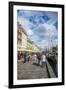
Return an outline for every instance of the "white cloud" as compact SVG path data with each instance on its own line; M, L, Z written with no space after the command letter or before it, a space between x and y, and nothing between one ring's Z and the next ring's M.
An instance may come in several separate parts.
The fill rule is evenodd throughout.
M40 36L40 35L43 36L44 35L44 38L42 38L40 39L40 37L38 37L38 40L35 38L37 44L43 48L48 46L48 40L50 40L48 39L49 38L48 36L49 36L49 34L51 34L52 43L53 43L53 45L56 45L57 43L58 36L57 35L58 35L58 31L56 30L56 27L51 24L47 24L47 23L45 23L38 26L37 28L34 29L34 31L36 33L37 36ZM55 37L57 37L56 40ZM38 40L40 40L38 41ZM39 41L41 41L39 42Z
M18 17L18 21L26 31L29 37L29 39L30 37L32 41L33 41L39 46L43 48L47 46L48 46L48 37L49 33L51 33L52 41L53 45L56 45L58 40L58 30L56 30L56 28L53 24L54 20L55 22L54 18L49 20L48 22L44 22L43 24L39 24L39 26L35 27L37 28L31 29L29 28L32 27L36 24L30 22L29 19L22 17ZM37 17L37 21L38 23L38 19ZM27 12L26 10L25 13L27 13ZM31 14L31 12L28 12L29 13ZM26 16L31 16L29 15L28 15ZM54 38L57 37L56 39ZM41 37L40 38L40 36L41 36ZM43 36L44 36L44 37L43 38Z
M18 21L22 26L25 30L29 36L33 35L33 31L28 27L32 24L26 19L24 18L18 18Z
M33 35L33 31L29 29L27 29L27 33L30 37L31 36Z

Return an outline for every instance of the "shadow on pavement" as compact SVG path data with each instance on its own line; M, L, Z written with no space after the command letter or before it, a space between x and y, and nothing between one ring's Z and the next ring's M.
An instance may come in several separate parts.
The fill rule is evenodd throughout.
M38 63L34 63L31 65L39 66L39 64Z

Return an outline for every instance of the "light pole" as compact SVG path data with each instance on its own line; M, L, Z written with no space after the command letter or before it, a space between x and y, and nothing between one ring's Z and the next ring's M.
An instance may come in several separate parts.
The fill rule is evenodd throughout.
M53 39L51 39L52 35L52 30L50 29L48 29L48 51L50 51L51 53L52 44L51 40Z

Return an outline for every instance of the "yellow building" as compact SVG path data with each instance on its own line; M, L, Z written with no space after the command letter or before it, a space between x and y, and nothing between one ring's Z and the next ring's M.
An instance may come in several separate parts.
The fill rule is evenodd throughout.
M36 52L40 52L40 48L34 43L33 42L33 46L32 50Z
M26 49L27 43L27 36L26 32L22 29L22 49Z
M27 45L26 49L28 50L32 50L33 44L33 42L29 39L27 39Z
M17 50L21 52L24 51L39 52L40 52L40 49L34 42L27 38L28 37L26 31L25 31L23 27L22 29L22 26L18 23L17 38Z
M27 41L27 48L26 49L31 52L40 52L40 48L32 41L29 39Z
M23 29L21 25L18 25L17 36L17 45L18 51L24 51L22 50L26 49L27 43L27 34L24 29Z

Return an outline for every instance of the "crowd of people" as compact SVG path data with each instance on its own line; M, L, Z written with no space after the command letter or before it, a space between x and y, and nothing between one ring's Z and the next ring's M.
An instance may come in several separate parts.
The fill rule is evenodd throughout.
M45 53L41 53L35 54L37 53L32 53L32 54L28 52L25 52L24 55L24 63L28 62L32 60L33 61L38 61L38 65L42 67L46 66L46 57Z

